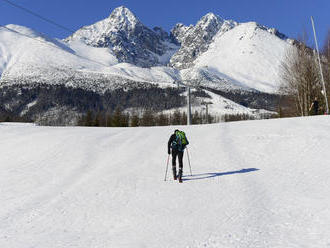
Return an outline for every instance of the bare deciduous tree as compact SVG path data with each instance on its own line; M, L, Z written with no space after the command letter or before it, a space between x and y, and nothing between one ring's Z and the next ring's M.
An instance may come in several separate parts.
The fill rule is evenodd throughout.
M287 51L286 55L282 64L282 80L280 89L280 93L287 95L293 96L295 101L296 115L300 116L304 116L309 115L309 108L312 102L315 97L319 97L321 100L321 91L320 76L316 61L316 57L312 49L306 46L304 42L299 42L296 46Z

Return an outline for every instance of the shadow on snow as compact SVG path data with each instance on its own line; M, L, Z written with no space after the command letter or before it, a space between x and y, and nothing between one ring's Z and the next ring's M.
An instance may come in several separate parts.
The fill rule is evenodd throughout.
M252 172L260 170L256 168L249 168L247 169L242 169L238 171L223 172L213 173L207 173L197 174L190 176L192 175L184 175L183 177L183 181L196 180L206 179L210 178L223 176L235 174L240 174Z

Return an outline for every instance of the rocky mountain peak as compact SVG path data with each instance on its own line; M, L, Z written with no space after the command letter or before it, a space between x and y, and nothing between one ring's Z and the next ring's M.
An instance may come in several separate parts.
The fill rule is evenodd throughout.
M96 47L106 47L112 50L119 62L124 62L143 67L149 67L157 65L161 65L166 63L159 59L172 48L167 46L164 42L166 40L170 40L168 34L160 28L156 28L152 30L139 21L139 20L128 8L121 6L113 10L109 17L89 26L83 27L65 40L67 42L71 42L75 40L80 40L88 45Z
M173 67L180 69L184 69L192 66L194 60L201 54L207 50L209 45L212 41L213 37L220 31L227 31L235 26L227 24L232 22L223 20L222 18L212 13L209 13L204 16L197 22L195 26L191 25L188 27L182 24L178 24L171 30L171 35L175 37L176 41L180 43L181 47L177 53L171 58L170 63ZM222 28L224 26L227 28Z
M222 23L223 23L223 19L217 15L216 15L213 13L208 13L200 19L196 25L196 26L200 26L205 27L212 25L218 25Z
M109 23L113 25L113 26L117 25L120 27L133 28L137 25L142 25L142 24L139 20L129 9L124 6L121 6L113 10L108 19Z

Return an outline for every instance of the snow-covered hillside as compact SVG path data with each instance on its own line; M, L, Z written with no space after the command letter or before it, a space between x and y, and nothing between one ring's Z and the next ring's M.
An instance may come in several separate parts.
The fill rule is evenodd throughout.
M168 181L163 182L167 157L167 141L175 127L131 128L72 128L40 127L21 124L0 123L0 247L22 248L29 247L41 248L50 247L198 247L330 247L330 181L329 153L330 141L330 121L328 115L309 118L279 119L263 121L251 121L200 126L178 127L186 132L190 142L189 151L193 175L189 175L189 169L186 154L184 158L184 182L180 184L170 179L170 170L168 174Z
M240 83L247 88L256 89L263 92L277 92L280 82L281 64L286 53L292 45L286 40L274 35L274 29L268 29L253 22L249 23L243 23L228 31L223 34L219 33L214 39L208 50L196 59L195 64L195 68L204 68L211 69L215 75L222 76L224 75L233 80Z
M164 83L171 83L175 77L175 71L171 68L164 67L146 68L141 68L134 65L123 63L119 64L116 58L108 48L99 48L88 46L78 40L68 44L48 37L25 27L14 25L8 25L7 28L0 28L0 82L3 85L11 84L34 83L59 84L66 84L75 87L101 92L109 88L113 87L114 83L126 82L127 80L136 81L143 81ZM109 80L109 85L92 84L91 81L97 81L103 78Z

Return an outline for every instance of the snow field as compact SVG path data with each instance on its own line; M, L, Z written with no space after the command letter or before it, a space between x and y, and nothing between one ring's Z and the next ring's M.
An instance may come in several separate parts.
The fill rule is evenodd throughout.
M330 155L327 151L330 146L330 120L326 115L317 117L250 121L199 126L119 128L47 127L0 123L0 134L0 247L22 248L29 247L214 247L330 247L330 241L330 198L329 165ZM168 181L164 182L168 138L176 127L185 131L190 142L189 149L193 176L189 176L189 169L186 153L184 159L184 181L181 185L171 179L171 166L169 165Z
M259 90L263 92L274 93L278 90L281 79L280 75L281 71L281 62L283 61L285 53L292 47L288 42L279 38L260 28L256 22L247 22L239 25L223 34L219 33L215 36L214 41L210 46L207 52L203 53L195 62L195 68L207 67L234 80L239 82L245 87Z

